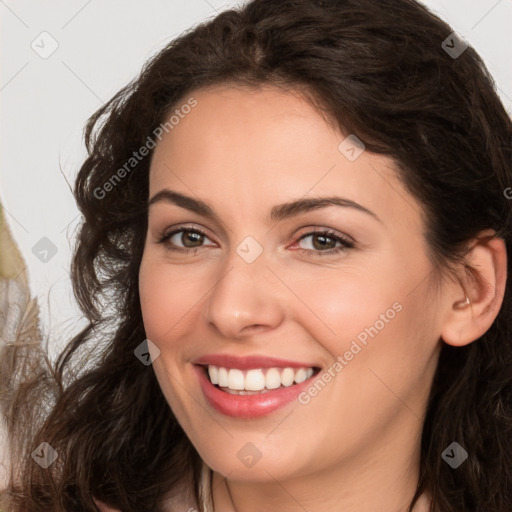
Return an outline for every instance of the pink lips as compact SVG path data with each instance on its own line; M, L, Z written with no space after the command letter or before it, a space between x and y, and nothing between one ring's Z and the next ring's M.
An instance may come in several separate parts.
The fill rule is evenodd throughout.
M241 357L224 354L210 354L201 357L192 362L197 365L214 365L228 368L251 369L277 367L281 368L290 367L295 368L306 367L314 367L309 363L299 362L263 356L247 356Z
M210 354L202 357L194 361L194 368L198 377L201 388L207 400L218 412L232 417L243 418L255 418L268 415L292 402L297 399L298 395L310 385L316 374L301 383L268 391L260 394L246 395L231 394L221 390L218 386L213 385L207 375L207 365L214 365L229 368L248 369L276 367L281 368L290 367L294 368L307 367L314 367L309 363L304 363L260 356L253 356L239 357L220 354Z

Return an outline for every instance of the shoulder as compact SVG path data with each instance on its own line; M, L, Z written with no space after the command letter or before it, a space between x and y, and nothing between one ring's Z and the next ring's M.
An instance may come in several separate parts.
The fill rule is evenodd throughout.
M165 496L164 510L167 512L173 512L177 510L190 511L195 511L200 510L195 495L192 475L185 475L180 484ZM201 508L206 512L212 512L213 508L212 495L211 491L212 487L212 471L203 461L200 477L200 494ZM93 499L101 512L123 512L118 509L112 508L99 500L93 497Z
M173 512L177 510L190 511L199 509L195 495L191 478L184 478L178 486L166 494L163 509L166 512ZM120 509L112 508L97 498L93 497L95 503L101 512L122 512ZM208 485L209 479L206 483L206 488L203 487L205 480L208 476L208 472L203 472L201 479L202 492L209 496L209 489ZM208 511L211 509L207 508L205 509Z
M98 508L99 508L100 512L122 512L118 509L115 509L108 506L106 504L99 500L93 497L93 500Z
M174 494L171 498L167 498L165 502L165 506L164 510L170 512L176 510L185 510L196 509L197 505L195 501L190 501L191 497L189 492L181 492L177 494ZM97 506L100 512L123 512L119 509L110 507L99 499L93 497L93 500Z

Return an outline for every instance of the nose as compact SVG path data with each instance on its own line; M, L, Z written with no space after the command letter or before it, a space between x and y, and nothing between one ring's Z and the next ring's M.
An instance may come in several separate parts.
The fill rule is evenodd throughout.
M282 284L267 266L263 254L250 264L245 261L235 252L213 288L205 307L205 319L211 328L215 329L218 335L232 340L239 339L278 327L284 319L285 298L283 294Z

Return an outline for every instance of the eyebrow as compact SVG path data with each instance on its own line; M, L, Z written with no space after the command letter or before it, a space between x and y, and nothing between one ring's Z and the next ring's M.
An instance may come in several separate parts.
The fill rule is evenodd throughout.
M363 206L349 199L336 196L300 199L272 207L270 215L270 221L279 221L306 213L313 210L332 206L347 207L355 209L371 216L380 222L382 222L376 214ZM216 213L209 205L202 201L165 188L155 194L148 202L148 208L155 204L163 202L169 204L173 204L207 218L220 222L219 216Z

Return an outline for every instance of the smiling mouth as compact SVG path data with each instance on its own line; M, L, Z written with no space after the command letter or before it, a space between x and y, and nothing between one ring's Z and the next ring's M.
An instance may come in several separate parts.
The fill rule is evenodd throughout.
M205 375L213 386L224 392L235 395L254 395L267 393L274 390L293 386L313 377L320 372L320 367L303 367L299 368L283 367L285 368L277 367L246 369L230 368L213 365L200 365Z

